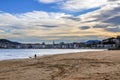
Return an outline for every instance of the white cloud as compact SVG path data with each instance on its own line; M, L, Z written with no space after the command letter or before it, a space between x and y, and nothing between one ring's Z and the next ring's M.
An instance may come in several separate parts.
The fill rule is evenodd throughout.
M88 9L98 7L100 7L106 4L107 2L107 0L67 0L67 1L62 4L61 3L62 7L61 8L66 10L75 11L79 11L84 9Z
M63 17L67 17L71 16L71 17L73 16L68 14L62 13L49 13L42 11L32 11L34 12L30 12L22 14L18 14L14 15L7 13L0 13L0 30L4 31L1 33L5 35L1 37L6 37L6 36L10 38L12 38L19 37L17 38L26 37L24 38L32 37L49 36L55 35L55 33L64 33L67 31L70 31L70 28L68 28L68 25L71 26L70 24L73 24L76 22L68 19L61 18ZM64 20L68 20L67 22ZM64 29L65 31L62 30ZM60 35L62 34L58 34ZM69 23L71 23L69 24L68 23Z
M54 3L59 1L61 0L38 0L39 2L47 4L50 3Z
M54 3L58 4L59 8L62 9L70 11L80 11L80 10L93 8L100 7L104 5L106 5L107 1L108 0L38 0L39 2L47 4L45 3L49 4L50 3Z

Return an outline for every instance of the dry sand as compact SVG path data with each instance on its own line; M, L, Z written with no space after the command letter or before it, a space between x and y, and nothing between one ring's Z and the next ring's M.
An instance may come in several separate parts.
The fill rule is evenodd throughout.
M14 60L0 61L0 80L120 80L120 51L102 51L100 52L86 52L78 53L64 54L58 55L46 56L35 59L30 59Z

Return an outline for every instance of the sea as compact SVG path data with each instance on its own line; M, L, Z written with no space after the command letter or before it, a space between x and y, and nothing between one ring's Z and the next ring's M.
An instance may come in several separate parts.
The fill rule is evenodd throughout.
M81 52L96 51L103 51L103 49L0 49L0 60L4 60L17 59L21 59L25 58L34 57L35 53L38 57L39 56L52 55L57 54L61 54L72 53Z

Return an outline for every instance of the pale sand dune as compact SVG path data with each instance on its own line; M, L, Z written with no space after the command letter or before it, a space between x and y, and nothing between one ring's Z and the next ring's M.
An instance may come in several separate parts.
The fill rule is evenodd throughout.
M1 61L0 64L0 80L120 80L120 51L102 51L100 52L85 52L79 53L65 54L49 56L45 56L40 58L34 59L13 60L5 61Z

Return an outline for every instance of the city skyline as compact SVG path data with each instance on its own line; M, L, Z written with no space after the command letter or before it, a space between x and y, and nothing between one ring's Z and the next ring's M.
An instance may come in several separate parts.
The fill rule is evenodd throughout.
M0 0L0 38L3 39L7 39L15 41L17 41L25 43L29 43L33 42L35 43L44 42L48 42L48 43L53 41L58 42L72 42L90 40L95 40L99 39L100 40L104 39L108 37L114 37L118 35L120 35L120 0L13 0Z

